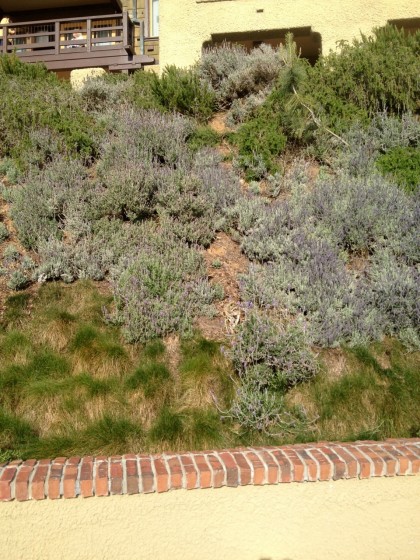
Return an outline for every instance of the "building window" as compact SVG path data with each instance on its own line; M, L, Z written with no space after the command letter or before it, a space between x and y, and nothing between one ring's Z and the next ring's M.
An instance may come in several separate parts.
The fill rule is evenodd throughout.
M154 37L158 37L159 35L159 0L151 0L151 36Z

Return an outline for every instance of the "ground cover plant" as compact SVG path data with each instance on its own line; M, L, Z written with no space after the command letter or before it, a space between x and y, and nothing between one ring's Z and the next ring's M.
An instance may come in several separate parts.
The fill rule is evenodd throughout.
M42 66L28 67L12 57L0 57L2 104L3 132L0 157L0 458L194 449L206 447L278 443L326 439L399 437L419 434L418 395L420 364L420 225L418 85L418 34L408 37L390 26L320 59L313 68L299 58L291 37L278 50L263 46L251 52L227 45L206 51L200 63L187 70L167 68L161 77L144 74L90 80L79 93L49 75ZM213 251L220 232L242 250L240 266L229 253ZM390 43L406 62L405 76L397 63L382 64ZM234 128L227 135L209 119L214 111L222 109L216 120ZM363 69L366 74L350 96L348 86ZM21 92L33 85L34 103ZM371 68L377 68L378 82L369 79Z

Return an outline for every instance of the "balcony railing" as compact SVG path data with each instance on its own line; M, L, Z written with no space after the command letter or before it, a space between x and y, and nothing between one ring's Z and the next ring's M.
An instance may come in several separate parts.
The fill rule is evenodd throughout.
M84 60L94 58L103 65L106 58L114 58L116 63L122 63L122 55L126 56L128 61L132 60L135 48L134 25L125 11L121 14L114 14L107 16L96 16L80 18L24 22L16 22L0 26L0 53L6 54L15 52L20 58L28 62L43 61L52 68L60 68L60 60L63 68L75 67L75 62L68 62L75 59Z

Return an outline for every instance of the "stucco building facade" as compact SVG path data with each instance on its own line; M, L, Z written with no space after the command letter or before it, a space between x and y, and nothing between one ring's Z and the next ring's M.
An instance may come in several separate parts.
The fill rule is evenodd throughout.
M172 64L184 67L194 64L200 57L203 47L225 41L240 42L249 49L263 42L278 46L289 30L293 33L302 55L313 61L321 54L336 48L337 42L343 40L350 41L361 33L369 34L373 28L391 22L410 31L420 29L420 4L418 0L378 0L371 2L364 0L287 0L87 0L32 0L30 4L24 0L0 0L0 19L10 15L17 28L8 30L17 37L20 30L23 34L20 42L26 42L26 49L34 50L34 43L40 41L40 37L27 37L32 33L39 30L25 27L25 22L60 20L60 29L72 23L61 24L62 18L97 18L101 15L115 14L115 30L110 36L118 35L118 24L125 11L128 16L127 23L128 35L132 38L128 50L132 60L137 56L149 56L160 68ZM88 52L102 49L100 33L106 34L106 29L96 33L91 22L93 35L87 45ZM50 42L61 43L56 47L57 53L69 55L63 50L69 45L62 42L67 38L61 32L60 39L52 37L53 26L50 31ZM82 30L87 32L87 23L82 23ZM112 70L111 65L101 64L106 68ZM2 34L6 33L8 29L2 28ZM17 22L23 22L19 29Z
M282 38L288 30L292 30L297 38L304 55L312 57L336 48L337 41L344 40L350 41L362 33L369 34L373 27L382 26L391 21L395 21L404 27L414 29L420 27L420 3L416 0L383 0L370 2L366 0L320 0L316 3L311 0L160 0L159 26L160 36L160 65L172 64L187 66L193 64L200 56L202 46L212 41L217 43L225 39L244 42L248 45L257 44L261 41L274 43Z

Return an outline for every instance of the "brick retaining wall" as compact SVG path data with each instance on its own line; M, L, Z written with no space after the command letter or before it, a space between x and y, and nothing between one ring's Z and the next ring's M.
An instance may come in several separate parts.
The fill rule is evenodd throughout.
M162 492L178 489L214 488L299 482L309 482L356 478L364 479L372 477L414 475L420 473L420 438L407 439L389 439L383 442L365 441L346 443L331 443L323 442L275 447L242 448L175 454L148 455L144 454L107 457L77 457L40 460L14 461L0 465L0 501L18 501L100 496Z

